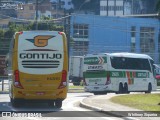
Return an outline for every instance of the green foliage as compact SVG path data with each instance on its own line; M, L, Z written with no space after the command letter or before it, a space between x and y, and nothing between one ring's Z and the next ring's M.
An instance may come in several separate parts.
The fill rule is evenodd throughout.
M157 4L156 5L156 9L159 13L160 11L160 0L158 0Z
M116 103L124 105L135 108L140 109L146 111L160 111L159 101L160 95L159 93L155 94L138 94L126 95L116 96L112 98L111 97L111 101Z
M25 23L23 24L17 24L13 22L11 22L8 24L9 28L8 30L4 30L0 29L0 40L2 40L2 38L9 38L11 41L11 39L13 36L15 32L24 31L35 30L36 26L35 22L26 24ZM49 22L51 23L45 23L39 22L38 25L38 30L43 30L58 31L63 31L63 26L58 26L53 23ZM43 19L48 19L47 17Z
M75 42L73 38L71 36L70 38L70 47L73 47Z
M4 30L2 29L0 29L0 40L4 35Z

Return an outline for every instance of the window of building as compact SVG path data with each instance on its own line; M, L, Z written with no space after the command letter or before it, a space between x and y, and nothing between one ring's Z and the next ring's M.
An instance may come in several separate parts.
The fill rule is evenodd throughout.
M142 53L146 53L150 55L152 57L154 57L155 47L155 29L152 27L141 27L140 30L140 48Z
M107 10L107 6L100 6L100 10L102 11L106 11Z
M136 28L137 27L133 26L131 28L131 52L135 52L136 44Z
M33 6L29 6L29 10L33 10Z
M158 52L160 52L160 34L159 32L158 39Z
M68 2L68 5L71 5L71 2Z
M88 38L88 24L74 24L73 29L74 29L73 32L73 37L76 38Z
M73 55L78 56L82 56L86 54L87 54L88 50L89 41L75 41L73 47Z

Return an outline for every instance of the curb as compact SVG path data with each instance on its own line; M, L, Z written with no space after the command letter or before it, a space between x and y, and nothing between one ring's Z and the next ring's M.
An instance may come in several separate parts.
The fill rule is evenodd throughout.
M121 115L121 114L114 113L114 111L106 111L101 108L89 105L83 102L83 99L82 101L81 99L80 104L79 106L83 108L89 109L95 111L103 113L114 117L127 117L125 115Z

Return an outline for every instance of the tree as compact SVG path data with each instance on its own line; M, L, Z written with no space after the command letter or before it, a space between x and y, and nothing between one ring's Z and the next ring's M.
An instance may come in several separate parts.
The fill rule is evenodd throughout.
M157 13L158 12L160 12L160 0L158 0L156 6Z
M2 40L4 36L4 30L2 29L0 29L0 40Z
M95 14L99 14L99 12L100 6L99 8L100 4L100 0L90 0L90 2L87 2L82 6L81 6L85 1L87 0L72 0L72 2L76 10L79 10L80 8L80 5L81 7L81 10L87 11L91 11L97 13Z

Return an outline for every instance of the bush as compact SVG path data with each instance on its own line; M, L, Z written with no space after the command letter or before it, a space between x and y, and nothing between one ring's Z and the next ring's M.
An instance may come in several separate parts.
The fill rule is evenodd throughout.
M84 86L84 81L82 80L81 79L80 86Z

